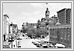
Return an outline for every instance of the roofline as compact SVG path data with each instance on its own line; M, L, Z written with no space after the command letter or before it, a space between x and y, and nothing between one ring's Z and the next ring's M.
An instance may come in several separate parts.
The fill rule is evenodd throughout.
M58 11L56 12L58 13L62 11L67 9L68 8L64 8Z

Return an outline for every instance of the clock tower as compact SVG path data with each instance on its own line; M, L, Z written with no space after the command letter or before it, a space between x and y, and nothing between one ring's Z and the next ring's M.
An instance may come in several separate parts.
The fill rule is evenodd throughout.
M48 21L49 18L49 15L50 13L47 7L45 13L45 17Z

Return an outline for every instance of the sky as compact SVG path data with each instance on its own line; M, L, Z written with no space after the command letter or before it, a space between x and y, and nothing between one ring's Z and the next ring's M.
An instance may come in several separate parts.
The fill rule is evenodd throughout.
M22 26L20 26L24 23L22 22L36 23L38 19L39 21L40 19L45 17L45 12L47 7L48 7L50 12L50 16L48 17L51 17L55 15L57 16L57 11L58 11L64 8L71 8L71 3L47 3L49 4L43 3L3 3L3 14L7 14L9 17L9 21L15 23L13 24L17 24L19 29L21 29Z

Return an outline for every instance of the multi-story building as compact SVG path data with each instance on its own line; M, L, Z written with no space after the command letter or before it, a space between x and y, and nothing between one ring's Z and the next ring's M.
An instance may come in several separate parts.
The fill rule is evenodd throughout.
M68 25L62 25L56 26L52 25L54 26L49 26L49 33L50 31L49 35L50 39L49 37L50 41L51 42L64 44L66 47L71 47L71 25L70 24Z
M23 23L22 28L23 33L24 32L29 29L37 28L37 23L25 23L27 24Z
M9 26L9 33L12 34L16 34L18 32L18 28L17 24L15 24L11 23Z
M51 17L52 21L53 19L54 25L58 22L58 17L56 17L55 15Z
M26 26L29 28L35 28L37 25L37 23L28 23Z
M70 24L71 22L70 18L71 20L71 9L70 9L65 8L57 12L58 18L60 23L65 25L66 24Z
M69 24L71 23L71 9L67 9L66 14L66 23Z
M50 18L49 19L49 25L55 25L58 21L58 17L56 17L55 15Z
M8 36L7 36L9 32L9 16L6 14L4 14L3 17L3 32L4 42Z
M41 18L41 25L39 26L44 27L49 24L49 18L50 12L48 8L46 8L45 14L45 18Z

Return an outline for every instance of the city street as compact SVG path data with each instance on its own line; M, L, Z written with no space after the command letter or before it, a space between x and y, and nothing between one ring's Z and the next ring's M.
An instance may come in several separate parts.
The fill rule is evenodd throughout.
M57 3L51 2L53 3L47 2L43 2L42 4L42 2L26 3L26 2L24 3L20 2L22 3L16 2L18 3L8 3L4 1L4 3L2 3L2 9L3 13L2 14L2 18L3 18L1 22L2 22L1 24L3 28L1 29L2 35L1 33L2 44L1 44L3 48L9 48L13 49L11 48L15 49L13 48L17 49L15 48L19 49L23 49L21 48L26 49L27 47L27 49L31 48L29 49L33 48L31 49L36 48L72 48L71 44L72 45L71 41L72 39L72 35L71 28L72 30L71 24L72 26L71 16L72 18L71 14L72 10L71 4L72 5L71 3L67 3L61 2L63 3L59 2Z
M30 38L27 38L27 40L24 36L24 39L23 37L21 41L20 39L20 44L21 48L37 48L32 42Z

